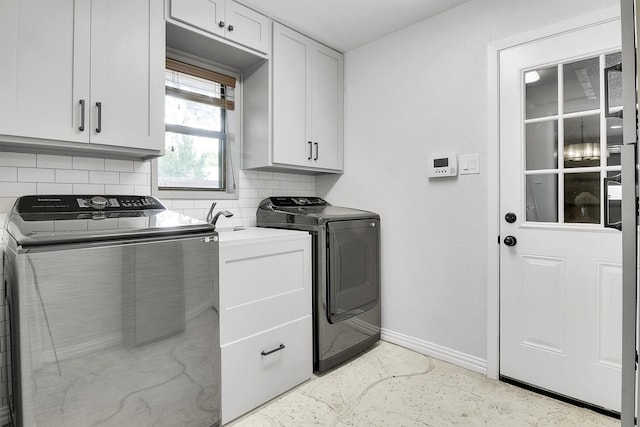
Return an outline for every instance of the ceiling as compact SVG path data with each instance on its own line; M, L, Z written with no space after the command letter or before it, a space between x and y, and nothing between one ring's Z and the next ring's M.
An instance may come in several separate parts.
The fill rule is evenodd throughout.
M345 52L364 44L452 8L470 0L240 0L246 5L269 16L273 19L301 32L314 39L335 49Z

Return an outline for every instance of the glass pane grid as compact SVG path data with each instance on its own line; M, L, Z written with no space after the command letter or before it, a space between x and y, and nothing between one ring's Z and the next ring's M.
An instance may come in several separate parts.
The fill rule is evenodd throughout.
M602 180L607 173L614 173L620 169L619 147L621 143L621 128L617 127L614 119L604 119L604 67L615 63L620 54L602 55L524 72L525 116L523 121L524 153L523 160L526 222L576 226L601 227L604 204L602 198ZM620 94L617 88L612 94L610 89L610 101L614 108L618 108ZM610 86L619 85L612 77L609 82ZM538 81L531 77L533 71L537 73ZM554 94L556 107L551 106Z

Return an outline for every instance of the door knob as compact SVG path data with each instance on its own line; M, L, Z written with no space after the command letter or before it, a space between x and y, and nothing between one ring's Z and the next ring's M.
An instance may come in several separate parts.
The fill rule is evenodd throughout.
M223 21L219 21L218 25L219 25L220 28L224 28L225 26L225 22Z
M517 218L516 214L512 212L507 212L509 213L505 214L505 221L508 223L514 223L517 219Z
M515 236L513 236L509 235L504 238L503 243L507 246L514 246L517 244L517 240Z

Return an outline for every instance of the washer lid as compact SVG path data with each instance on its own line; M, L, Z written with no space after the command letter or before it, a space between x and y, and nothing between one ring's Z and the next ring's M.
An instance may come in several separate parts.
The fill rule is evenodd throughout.
M259 206L257 213L257 225L283 224L320 225L330 221L348 220L370 218L379 218L379 215L373 212L358 209L336 206L330 204L324 200L318 197L270 197L262 201Z
M166 209L164 205L152 196L116 196L112 195L100 196L76 195L47 195L45 196L25 196L18 198L7 220L7 231L20 245L27 246L44 245L126 239L145 237L171 236L181 234L211 232L215 229L211 224Z

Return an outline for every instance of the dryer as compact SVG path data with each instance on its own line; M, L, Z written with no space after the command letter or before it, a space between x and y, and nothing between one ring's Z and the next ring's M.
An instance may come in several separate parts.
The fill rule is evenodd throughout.
M314 371L322 373L357 355L370 347L380 339L381 316L380 305L380 217L377 213L351 208L333 206L320 197L272 197L262 200L257 211L257 226L262 227L281 228L308 231L313 237L313 335Z

